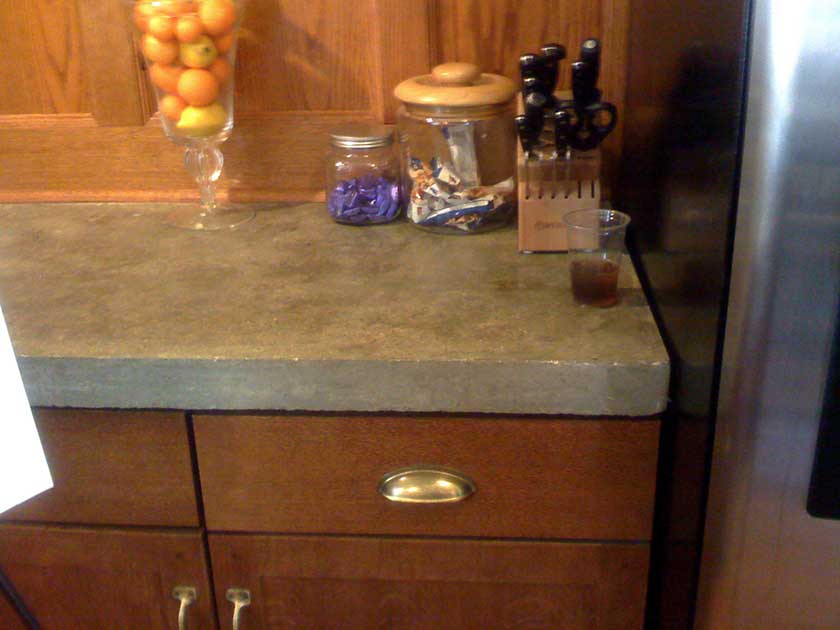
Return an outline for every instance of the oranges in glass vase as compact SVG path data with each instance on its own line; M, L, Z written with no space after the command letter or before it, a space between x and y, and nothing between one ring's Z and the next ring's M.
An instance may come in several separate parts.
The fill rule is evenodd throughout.
M138 30L140 50L145 58L150 79L155 88L158 106L166 133L174 140L204 139L218 141L225 140L233 126L233 71L236 47L236 34L241 11L241 2L237 0L136 0L132 5L132 19Z

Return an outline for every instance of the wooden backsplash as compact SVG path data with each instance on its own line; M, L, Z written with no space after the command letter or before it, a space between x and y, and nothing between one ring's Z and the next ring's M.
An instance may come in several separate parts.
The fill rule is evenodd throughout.
M605 98L621 108L625 100L628 0L273 0L250 0L245 14L236 71L236 131L223 148L227 160L222 188L235 200L305 200L320 196L328 128L347 119L368 119L393 122L396 103L390 93L397 82L445 60L476 61L485 70L517 78L517 56L550 41L564 42L575 57L581 40L591 35L603 39L602 84ZM0 201L159 200L195 197L195 188L181 164L181 151L165 139L154 113L155 105L130 38L123 0L31 0L0 2ZM604 147L614 160L622 141L620 127ZM561 65L561 87L569 87L568 63Z

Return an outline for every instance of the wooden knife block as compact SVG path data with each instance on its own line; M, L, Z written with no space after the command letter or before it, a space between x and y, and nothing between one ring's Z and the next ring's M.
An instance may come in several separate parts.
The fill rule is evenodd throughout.
M562 217L569 211L601 207L602 197L600 176L601 168L601 149L585 152L571 151L571 159L562 158L555 161L552 157L553 147L549 142L537 160L527 160L520 145L517 141L518 212L518 248L520 252L568 251L566 228ZM547 136L553 138L553 121L546 120ZM521 110L522 98L517 98Z

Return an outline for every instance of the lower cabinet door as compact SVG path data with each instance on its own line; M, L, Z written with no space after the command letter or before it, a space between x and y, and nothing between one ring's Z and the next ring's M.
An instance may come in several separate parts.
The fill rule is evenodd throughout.
M44 630L178 630L181 602L173 597L173 590L177 585L195 588L196 598L186 609L185 623L190 630L215 629L212 598L201 534L197 532L181 533L153 531L12 525L2 525L0 529L0 566ZM24 628L13 609L8 605L0 607L0 628Z
M647 544L608 544L347 537L211 534L209 538L221 629L226 630L310 629L315 630L369 630L379 628L422 630L502 629L623 630L642 628L649 550ZM251 604L241 608L238 627L233 623L234 605L225 595L240 595L247 589Z

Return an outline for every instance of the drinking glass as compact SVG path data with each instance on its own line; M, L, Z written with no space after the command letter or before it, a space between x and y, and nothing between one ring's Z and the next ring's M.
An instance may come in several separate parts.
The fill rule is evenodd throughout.
M617 288L620 264L625 252L625 232L630 220L629 215L610 209L589 209L569 212L564 216L567 232L572 291L575 301L580 304L601 307L614 306L618 301Z
M124 0L130 9L137 43L144 57L149 77L153 86L164 132L174 142L185 147L184 164L199 186L200 205L179 206L168 218L168 222L179 227L198 230L216 230L234 227L252 218L254 214L251 209L218 204L216 198L216 183L222 172L224 158L218 146L229 137L233 128L234 84L234 70L238 31L246 0Z

